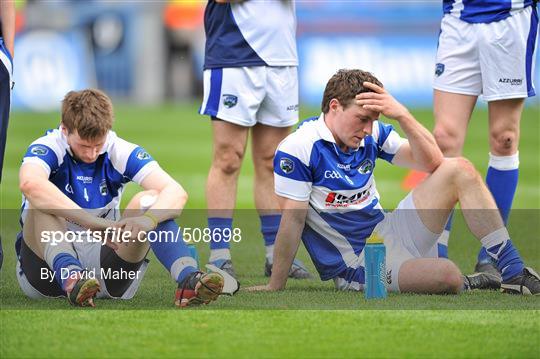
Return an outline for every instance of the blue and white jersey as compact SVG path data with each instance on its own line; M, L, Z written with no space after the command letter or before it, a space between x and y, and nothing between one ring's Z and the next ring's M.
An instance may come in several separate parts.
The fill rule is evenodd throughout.
M534 4L535 6L535 0L443 0L443 13L455 16L468 23L488 23L502 20L511 16L514 11L518 11Z
M60 129L48 130L46 135L35 140L29 147L23 159L23 164L33 163L42 167L49 176L49 180L68 197L81 207L94 215L112 220L118 220L120 216L119 208L124 185L131 181L141 184L145 177L160 166L143 148L119 138L114 131L109 131L106 141L97 160L93 163L89 164L78 161L73 157L66 138ZM27 200L23 195L23 210L22 218L24 222L25 212L28 204ZM71 224L69 230L79 230L80 228Z
M374 172L377 157L391 162L402 144L406 142L391 126L378 121L374 121L372 135L365 137L358 149L345 153L339 149L332 134L326 125L323 114L318 118L304 121L296 131L288 136L278 147L274 160L275 191L277 195L300 201L309 201L309 208L302 236L302 240L323 281L333 278L348 267L358 268L359 258L367 239L375 227L384 217L374 177Z
M231 67L266 66L298 66L296 43L296 24L295 5L293 0L255 0L236 3L218 4L213 0L209 0L205 10L204 20L206 36L205 57L204 69Z

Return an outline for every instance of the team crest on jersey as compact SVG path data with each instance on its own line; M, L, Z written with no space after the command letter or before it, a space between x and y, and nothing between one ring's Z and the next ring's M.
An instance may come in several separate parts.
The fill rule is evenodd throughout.
M294 163L291 159L287 158L281 158L280 163L280 167L281 169L284 173L289 174L293 172L294 170Z
M150 157L149 153L142 149L140 150L139 150L136 156L139 160L145 160L150 159Z
M368 174L372 172L374 165L374 163L369 159L365 159L360 165L358 169L358 171L362 174Z
M230 94L224 94L223 97L223 104L226 108L230 108L235 107L238 101L238 97L234 95Z
M445 65L441 63L437 63L436 66L435 71L435 75L438 77L443 74L443 73L445 69Z
M108 190L106 180L104 180L100 183L99 187L99 191L102 196L106 196L108 194Z
M40 156L44 156L48 154L49 150L45 147L41 146L37 145L39 146L34 146L30 151L32 154Z

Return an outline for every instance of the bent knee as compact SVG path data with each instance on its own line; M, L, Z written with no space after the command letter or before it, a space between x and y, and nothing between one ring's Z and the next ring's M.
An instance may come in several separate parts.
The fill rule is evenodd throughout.
M451 179L455 182L472 181L476 181L481 180L480 174L469 160L463 157L456 157L452 158L445 158L441 164L438 168L438 170L446 172L445 175L447 178Z
M253 158L254 166L256 171L261 172L273 173L274 167L273 163L274 157L274 153L270 154L272 155L267 155L256 157Z

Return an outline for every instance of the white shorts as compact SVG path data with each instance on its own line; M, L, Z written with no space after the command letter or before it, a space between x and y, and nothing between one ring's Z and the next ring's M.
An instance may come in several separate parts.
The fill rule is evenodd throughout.
M386 249L386 266L387 290L393 292L399 292L399 273L401 265L408 260L418 258L438 258L438 253L437 240L440 234L433 233L424 225L419 216L413 201L412 191L400 202L397 208L393 212L385 214L385 218L377 224L374 230L379 236L383 238ZM363 284L356 282L348 282L341 278L334 278L336 288L340 290L363 290ZM362 251L359 257L359 265L365 268L365 263L364 252Z
M204 70L204 96L202 105L200 109L200 114L208 115L240 126L251 127L258 123L275 127L288 127L297 123L299 114L298 97L298 84L297 67L292 66L286 67L276 67L257 66L253 67L222 68Z
M137 274L128 288L120 298L113 297L107 290L105 282L101 275L101 269L100 256L102 244L97 242L95 243L73 243L75 251L82 266L88 271L95 274L95 278L99 281L101 289L96 298L128 299L132 299L136 292L143 278L148 266L148 261L144 260L137 272ZM36 299L49 298L49 296L43 294L31 285L21 268L20 260L18 260L16 267L16 275L21 289L29 298Z
M532 5L524 9L515 12L509 17L500 21L485 24L481 23L473 24L463 21L452 15L447 14L442 18L437 54L433 88L439 90L454 93L477 96L482 94L485 101L530 97L535 95L533 83L538 26L538 15Z

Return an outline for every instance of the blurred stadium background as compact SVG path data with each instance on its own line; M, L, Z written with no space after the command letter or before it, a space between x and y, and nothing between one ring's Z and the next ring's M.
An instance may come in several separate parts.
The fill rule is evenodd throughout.
M204 186L211 156L210 121L196 113L202 96L202 66L204 51L203 17L205 1L58 1L19 1L15 56L15 86L2 185L0 191L2 214L2 239L6 257L0 278L0 356L146 356L158 353L168 356L246 356L254 353L263 357L296 354L303 356L358 356L361 350L367 356L389 357L399 354L446 357L454 355L475 357L495 355L534 356L540 335L538 301L500 295L496 293L469 294L451 298L428 296L391 296L386 302L368 303L357 293L335 293L330 283L322 284L319 280L290 283L288 292L267 294L241 292L234 298L225 298L212 307L221 311L195 312L153 311L149 309L171 309L172 284L155 259L137 297L128 303L100 302L100 314L86 313L70 309L64 301L32 301L22 296L15 279L13 242L18 228L16 219L20 201L17 174L25 148L47 128L58 126L60 101L68 90L95 87L105 90L114 100L117 117L115 129L121 136L144 146L190 193L188 209L205 209ZM359 1L310 0L297 2L300 97L301 118L316 115L325 82L338 68L363 68L376 74L397 98L411 108L418 119L431 129L432 78L442 7L440 0L410 1ZM538 269L540 262L538 209L540 205L540 152L539 97L528 100L522 123L520 180L514 207L535 210L512 213L510 229L528 262ZM243 285L262 284L263 242L251 215L254 238L245 238L245 243L232 247ZM487 111L481 108L473 117L464 153L484 172L487 160ZM377 170L377 182L385 206L392 209L407 191L400 186L407 171L382 164ZM465 272L472 269L478 244L464 230L463 220L458 219L449 254ZM238 208L253 208L252 166L248 152L239 183ZM481 309L476 311L308 311L226 311L222 309ZM138 336L103 336L105 332L125 334L126 328L139 330ZM84 339L73 345L65 345L68 334ZM515 345L507 345L508 330L512 332ZM194 212L204 227L204 211ZM125 199L136 191L135 185L127 188ZM202 261L206 259L207 247L200 245ZM314 270L303 249L300 255ZM540 87L538 65L534 82ZM484 311L491 308L515 310ZM328 340L318 340L324 332Z
M159 104L168 101L200 99L204 48L204 32L203 25L204 1L104 1L48 0L44 1L18 1L18 13L15 68L14 110L44 111L57 109L60 100L67 91L91 86L103 89L115 99L140 104ZM378 75L397 98L410 106L430 107L431 103L431 85L439 26L442 11L441 1L319 1L297 1L300 94L302 105L318 105L324 84L335 70L343 67L367 69ZM539 74L536 70L536 79L538 84Z

